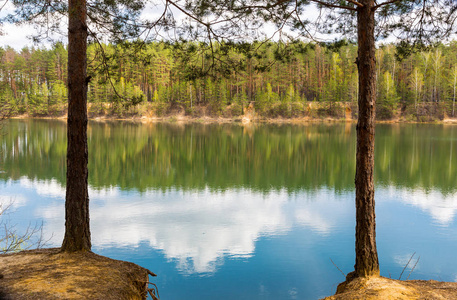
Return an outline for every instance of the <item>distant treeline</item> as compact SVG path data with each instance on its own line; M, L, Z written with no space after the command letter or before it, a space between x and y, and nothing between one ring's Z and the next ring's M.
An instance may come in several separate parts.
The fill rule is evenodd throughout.
M347 44L336 48L301 42L286 44L278 42L261 42L250 44L221 44L212 48L205 44L195 43L180 43L170 44L158 42L149 44L132 43L117 45L90 45L88 51L89 113L93 116L100 115L125 116L162 115L180 110L189 115L206 115L234 117L242 115L247 105L253 103L256 113L263 117L328 117L343 118L350 112L354 118L357 113L358 76L356 63L357 45ZM397 59L395 45L380 46L377 52L377 119L389 119L402 117L408 120L427 121L457 116L455 105L457 81L457 41L428 50L415 53L401 60ZM18 52L9 47L0 48L0 100L13 114L28 114L34 116L64 115L67 104L67 50L63 44L57 43L51 49L37 48L25 48Z

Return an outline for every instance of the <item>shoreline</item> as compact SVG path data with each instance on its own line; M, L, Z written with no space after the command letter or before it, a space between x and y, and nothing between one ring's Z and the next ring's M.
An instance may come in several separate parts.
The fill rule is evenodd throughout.
M209 116L191 116L180 114L172 114L165 116L154 116L150 117L142 116L122 117L105 115L88 117L88 121L104 123L102 122L122 121L140 123L187 123L216 124L254 124L284 124L299 125L321 123L357 123L357 119L336 118L328 117L318 118L308 117L286 118L281 117L273 118L243 116L233 117ZM442 120L437 120L426 122L407 120L400 118L388 120L376 120L375 124L430 124L457 125L457 118L445 118ZM25 114L9 117L9 119L15 119L24 120L29 119L54 120L67 121L67 115L55 116L31 116Z

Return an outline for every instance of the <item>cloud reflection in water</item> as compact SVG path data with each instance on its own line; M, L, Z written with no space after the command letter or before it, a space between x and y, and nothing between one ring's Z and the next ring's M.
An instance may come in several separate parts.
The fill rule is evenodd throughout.
M254 254L256 241L263 236L274 236L284 234L296 227L305 227L322 236L330 235L336 226L340 226L342 218L348 212L341 212L337 209L329 210L328 207L340 205L342 211L349 205L339 202L340 196L324 188L312 191L304 191L297 193L288 193L284 190L261 193L246 189L229 189L225 191L215 191L208 189L200 191L184 191L172 189L165 191L152 190L142 193L121 190L115 187L104 189L89 189L91 201L91 228L93 246L98 248L121 247L137 247L143 242L161 251L168 260L176 261L177 267L181 272L189 274L200 273L214 273L226 257L236 257L249 258ZM45 236L53 236L52 241L53 246L60 245L64 231L64 201L65 189L54 181L35 181L22 177L18 182L22 190L31 189L46 201L44 205L35 206L34 216L45 221L44 232ZM454 218L457 207L457 198L453 195L446 197L437 192L408 191L410 190L389 190L401 196L402 201L426 211L443 226L449 225ZM21 205L30 200L25 195L19 195ZM352 195L344 196L353 199Z
M430 215L438 225L446 227L450 225L453 221L457 210L457 193L444 195L438 191L435 190L427 191L419 189L415 190L408 190L404 189L399 193L401 201L418 208Z
M116 188L97 190L90 188L89 193L91 200L91 227L93 246L100 248L111 247L135 247L145 242L155 249L161 250L168 259L177 261L178 268L185 273L203 273L214 272L225 256L249 258L254 253L256 241L262 236L282 235L295 226L306 226L320 234L327 235L336 224L337 218L327 218L319 207L325 206L320 199L332 199L325 190L319 191L323 195L289 194L285 190L260 193L245 189L232 189L224 191L214 191L207 189L202 191L186 192L172 189L165 192L153 190L142 193L122 191ZM45 220L44 228L46 237L53 235L52 243L56 246L60 244L64 231L64 188L52 181L33 181L23 177L19 182L22 188L35 190L42 197L60 197L63 201L54 201L36 208L35 216Z

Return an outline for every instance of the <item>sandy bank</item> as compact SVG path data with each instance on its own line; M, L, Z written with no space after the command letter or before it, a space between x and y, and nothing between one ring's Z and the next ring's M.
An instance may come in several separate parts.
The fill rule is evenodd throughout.
M26 251L13 254L0 255L0 299L97 299L146 299L146 289L148 285L148 270L132 263L115 260L89 252L79 252L71 254L60 253L58 248Z
M369 278L357 278L349 282L345 282L339 285L335 295L325 298L325 300L353 300L357 299L372 300L377 299L381 300L390 299L406 299L410 300L419 299L446 299L453 300L457 299L457 282L440 282L432 280L427 281L421 280L411 280L405 281L395 280L383 277L371 277Z
M250 115L245 115L233 117L213 116L209 115L199 116L192 116L181 113L176 113L163 116L138 116L122 117L111 115L89 116L88 120L98 122L123 121L129 121L143 123L157 123L162 122L183 124L190 123L215 124L234 123L244 124L251 123L291 124L299 125L299 124L322 123L333 123L337 122L354 123L358 121L352 118L316 117L309 117L309 116L290 118L279 117L269 118ZM420 122L409 119L399 118L389 120L377 120L376 123L381 124L419 123L424 124L429 123L434 124L457 125L457 118L446 118L442 120L436 120L428 122ZM11 117L11 119L39 119L60 120L66 123L67 115L53 116L44 116L38 117L24 114Z

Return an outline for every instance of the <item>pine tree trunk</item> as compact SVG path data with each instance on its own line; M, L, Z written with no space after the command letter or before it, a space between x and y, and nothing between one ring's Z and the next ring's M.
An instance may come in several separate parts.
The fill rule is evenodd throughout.
M373 6L375 5L373 0L362 1L364 7L358 9L358 60L359 82L359 95L358 100L359 110L357 128L357 144L355 184L356 190L356 257L355 272L357 277L366 276L379 275L379 265L376 244L375 221L374 182L373 178L374 162L375 120L376 78L376 67L375 50L374 29L375 23Z
M61 249L66 252L81 251L90 251L91 245L89 221L88 173L87 120L87 92L86 69L87 33L86 18L86 0L69 0L68 61L68 95L69 99L67 129L67 168L65 213L65 235Z
M455 108L456 92L457 75L457 69L456 69L457 67L454 67L454 76L453 93L453 98L452 113L452 117L455 117Z

